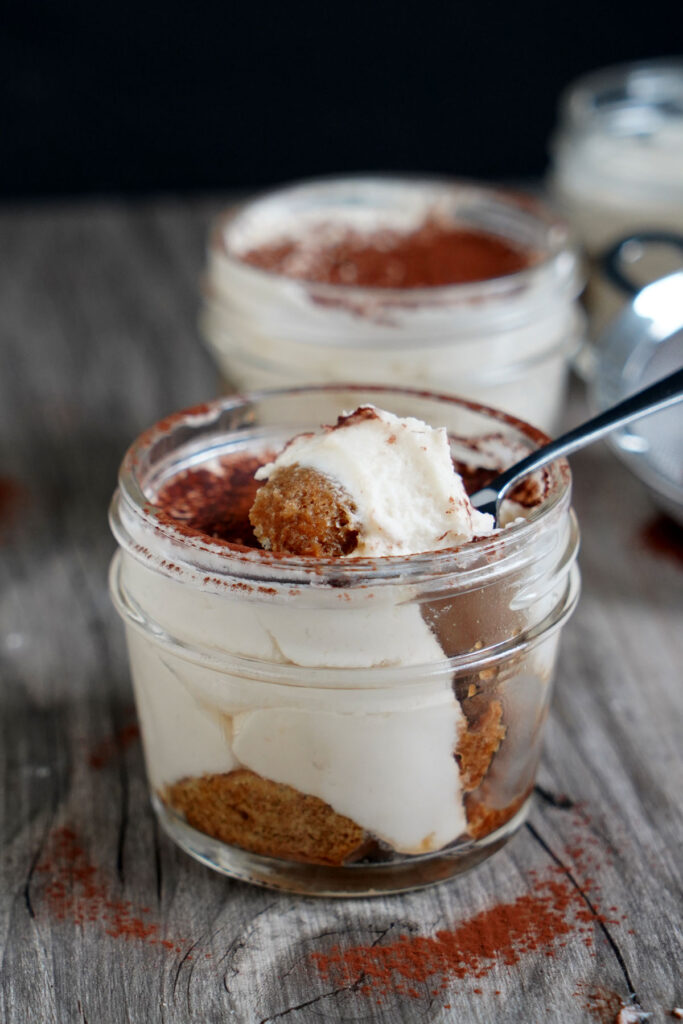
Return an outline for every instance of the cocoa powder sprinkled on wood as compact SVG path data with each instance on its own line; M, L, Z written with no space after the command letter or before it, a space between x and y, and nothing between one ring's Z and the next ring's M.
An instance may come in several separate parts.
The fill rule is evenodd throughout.
M584 1008L591 1018L601 1024L613 1024L624 1004L622 997L611 989L597 986L588 986L580 982L574 995L581 999Z
M593 931L597 924L619 925L623 919L602 912L595 895L599 888L590 874L598 860L587 844L577 841L563 853L573 874L571 880L565 868L554 866L541 875L533 870L528 873L529 890L512 901L498 904L432 936L400 935L394 942L381 946L361 945L345 948L339 945L311 953L311 961L321 980L336 986L360 985L358 991L381 1001L391 994L417 999L426 984L433 995L443 992L456 980L484 978L497 965L515 966L527 954L555 957L571 941L579 941L589 948L594 944ZM590 1006L597 1007L600 1001L595 997ZM590 907L585 900L590 892Z
M524 955L547 949L560 937L570 935L576 928L574 913L577 908L577 893L565 879L555 875L535 883L531 891L508 903L501 903L462 922L452 929L439 931L433 936L416 936L400 935L396 941L383 946L332 947L329 951L311 953L312 961L322 980L337 986L354 985L363 977L365 986L377 998L393 993L411 997L417 986L429 983L436 990L444 991L454 979L483 978L500 962L508 966L515 966Z
M42 897L46 909L53 920L79 926L96 923L112 938L127 941L136 940L182 953L183 939L163 938L158 925L149 920L150 908L135 908L131 902L113 897L101 871L91 862L75 831L63 825L51 833L45 850L36 867L36 876L43 880Z
M127 724L112 737L107 737L91 751L88 757L88 764L93 768L98 770L102 768L136 742L140 735L139 726L135 722Z

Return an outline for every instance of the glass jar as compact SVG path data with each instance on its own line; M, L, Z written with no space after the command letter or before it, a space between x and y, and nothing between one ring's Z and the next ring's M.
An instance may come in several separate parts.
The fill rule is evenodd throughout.
M220 400L162 421L137 439L124 459L111 510L112 529L120 546L111 566L111 593L124 622L153 804L167 834L197 859L231 876L270 887L311 894L356 895L407 890L435 883L470 867L500 848L524 821L534 783L560 631L578 597L577 528L570 506L570 473L564 460L543 472L543 501L496 535L448 551L376 559L295 558L191 535L166 520L154 501L163 483L188 468L215 467L217 459L255 454L264 459L294 434L334 418L339 411L368 402L448 428L455 457L472 458L472 438L488 437L512 459L546 440L543 434L513 418L461 400L411 390L352 387L283 390Z
M583 77L570 86L560 101L559 126L552 144L551 192L568 216L591 259L587 301L594 336L599 334L621 307L628 292L634 290L683 266L683 60L660 60L605 69ZM624 287L624 274L634 283Z
M201 331L225 378L228 389L247 390L304 384L355 381L446 390L511 412L546 430L555 429L564 394L568 366L581 341L583 319L575 300L582 283L567 226L539 202L522 195L472 184L420 179L351 177L296 185L268 194L220 217L210 237ZM452 225L493 235L531 254L531 265L521 271L472 283L420 288L377 288L294 279L249 265L241 257L252 238L260 244L310 225L329 222L363 232L384 225L405 232L419 226L436 208Z

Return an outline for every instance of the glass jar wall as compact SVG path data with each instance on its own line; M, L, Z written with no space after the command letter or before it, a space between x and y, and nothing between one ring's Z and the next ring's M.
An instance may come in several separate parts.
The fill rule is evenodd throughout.
M162 516L154 500L165 481L229 458L264 458L295 433L333 418L342 409L369 402L449 428L454 457L493 432L511 457L542 442L543 434L507 416L452 399L396 389L329 388L275 392L217 402L173 417L144 434L126 455L112 509L112 524L120 549L112 564L111 590L125 625L153 804L167 832L187 851L218 870L252 882L293 891L342 895L397 891L428 885L468 868L500 847L524 820L540 754L560 631L578 597L577 530L570 506L570 477L564 461L548 468L538 505L496 535L450 550L407 557L327 559L293 558L190 534Z

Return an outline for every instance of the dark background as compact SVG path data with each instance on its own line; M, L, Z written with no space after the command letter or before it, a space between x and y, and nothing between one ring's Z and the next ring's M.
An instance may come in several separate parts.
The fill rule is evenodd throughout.
M598 0L534 2L362 2L205 3L175 0L154 4L129 0L55 0L44 2L10 0L5 3L0 48L2 148L0 198L252 188L301 176L352 170L418 170L492 178L523 178L543 173L559 92L577 74L611 63L683 52L683 3L679 0L642 0L636 8Z

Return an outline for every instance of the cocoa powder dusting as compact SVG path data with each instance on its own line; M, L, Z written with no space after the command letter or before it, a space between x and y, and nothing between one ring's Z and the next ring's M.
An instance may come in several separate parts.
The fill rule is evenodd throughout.
M113 737L107 737L92 750L88 758L89 766L98 770L104 767L119 754L123 752L136 742L140 735L139 726L134 721L121 728Z
M260 269L297 279L337 285L403 289L444 286L482 281L518 272L528 267L533 259L531 253L515 246L505 239L486 232L454 226L430 217L417 230L408 233L386 230L363 234L349 230L342 237L327 241L322 229L302 239L286 239L252 249L241 256L242 261Z
M553 958L560 955L570 941L581 942L593 957L593 931L600 924L619 925L626 919L612 906L608 915L602 912L596 898L599 887L590 873L607 861L602 850L593 852L590 847L600 842L589 837L578 841L562 852L568 868L554 866L541 874L533 870L528 873L529 890L512 901L500 903L432 936L401 935L393 942L383 945L336 946L311 953L311 963L322 981L340 987L354 986L358 992L381 1005L391 994L417 999L423 997L426 988L433 997L446 992L455 980L476 980L484 977L502 963L513 968L529 953ZM623 1002L580 985L575 995L581 997L592 1016L601 1020L596 1014L617 1011ZM575 824L586 825L585 813L580 809L576 812ZM484 990L470 987L468 992L476 994Z
M221 471L217 473L202 468L183 471L165 484L156 498L156 504L162 510L159 519L188 535L252 547L259 547L249 520L249 511L261 482L254 479L255 471L268 460L268 456L258 457L243 453L221 459Z
M525 954L542 950L554 956L554 944L558 938L569 935L577 928L572 913L576 908L577 894L565 879L554 876L537 881L531 891L508 903L501 903L466 920L452 929L439 931L433 936L415 936L401 935L392 943L382 946L332 947L329 951L311 953L314 966L323 980L337 986L354 985L364 978L364 984L360 991L378 998L393 993L411 996L417 985L429 984L431 990L445 991L454 979L483 978L498 964L516 965Z
M184 940L163 938L159 926L149 920L150 908L135 908L130 901L116 899L111 893L102 873L91 862L75 831L69 827L58 827L51 833L45 850L36 867L36 875L44 881L42 893L48 912L53 920L80 926L90 923L99 925L113 939L138 940L150 945L156 945L181 953Z
M335 430L355 425L361 422L376 420L380 418L375 408L365 405L360 407L348 414L340 414L335 425L326 427L326 430Z
M592 1019L600 1024L613 1024L624 1004L622 999L617 993L610 989L598 986L589 987L580 983L574 995L582 1000L583 1006Z
M532 508L541 503L549 492L551 487L550 474L546 468L542 468L533 475L522 480L507 494L507 499L515 502L525 508ZM456 459L452 459L456 472L463 478L463 484L468 495L472 495L490 484L501 472L501 468L478 467Z

